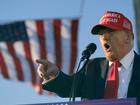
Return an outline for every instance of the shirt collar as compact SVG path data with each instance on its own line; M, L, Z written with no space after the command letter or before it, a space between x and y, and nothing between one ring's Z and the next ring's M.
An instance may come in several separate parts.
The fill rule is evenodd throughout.
M120 61L122 65L126 70L129 69L129 68L132 63L134 59L134 52L132 48L129 53L120 60Z
M132 48L130 51L130 52L121 59L120 62L125 69L127 70L133 61L134 59L134 52ZM109 66L114 62L110 62L109 60Z

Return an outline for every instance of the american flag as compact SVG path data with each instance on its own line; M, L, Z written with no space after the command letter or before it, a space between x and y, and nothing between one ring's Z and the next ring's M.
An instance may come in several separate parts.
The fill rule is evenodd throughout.
M0 25L0 74L3 78L11 80L22 81L24 81L30 84L30 83L35 87L39 87L39 93L41 93L41 81L37 74L36 69L37 71L37 64L35 63L35 59L47 59L51 61L57 65L62 71L68 74L70 74L74 72L75 64L76 66L77 52L77 43L78 23L78 19L49 19L47 20L36 20L18 21Z

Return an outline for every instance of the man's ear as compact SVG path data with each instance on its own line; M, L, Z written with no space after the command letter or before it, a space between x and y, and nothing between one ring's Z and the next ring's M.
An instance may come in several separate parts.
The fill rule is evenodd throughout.
M125 39L126 44L130 44L131 40L131 36L129 32L124 33L126 34L126 41Z

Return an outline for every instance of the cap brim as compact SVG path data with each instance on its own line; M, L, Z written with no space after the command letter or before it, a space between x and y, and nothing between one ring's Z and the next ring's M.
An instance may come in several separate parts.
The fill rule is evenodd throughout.
M100 29L108 28L112 29L110 27L103 25L96 25L92 28L91 33L94 34L98 34Z

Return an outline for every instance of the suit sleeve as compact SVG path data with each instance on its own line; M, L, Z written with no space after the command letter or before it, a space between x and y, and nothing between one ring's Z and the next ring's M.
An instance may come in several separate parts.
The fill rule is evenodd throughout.
M57 77L54 79L46 83L42 84L43 89L49 91L54 92L60 96L61 97L69 97L70 95L72 84L74 75L72 75L70 76L65 74L61 71L60 71ZM77 91L76 96L80 96L80 91L79 87L81 87L81 79L80 80L77 85L77 89L78 87ZM80 75L82 74L78 73L75 75L78 75L79 78L82 78Z

